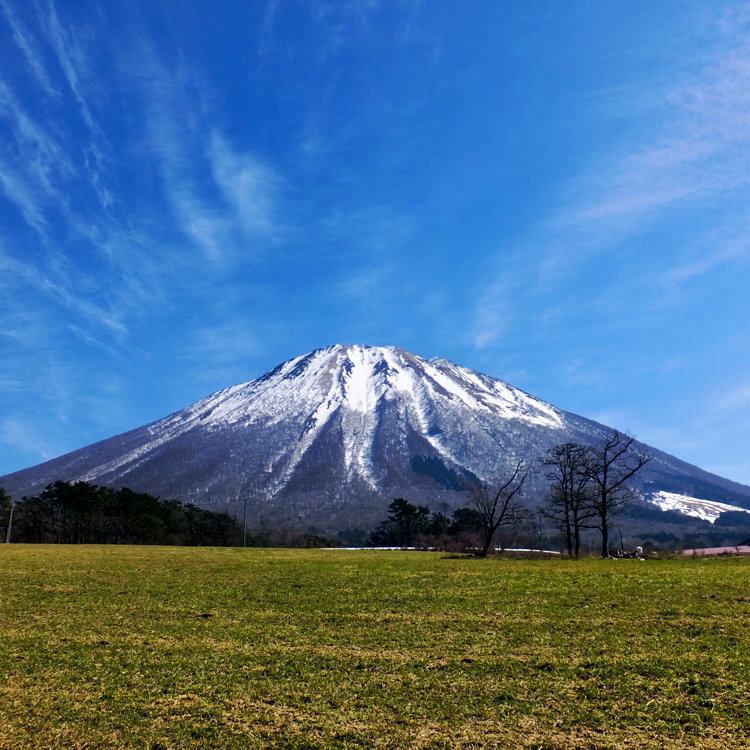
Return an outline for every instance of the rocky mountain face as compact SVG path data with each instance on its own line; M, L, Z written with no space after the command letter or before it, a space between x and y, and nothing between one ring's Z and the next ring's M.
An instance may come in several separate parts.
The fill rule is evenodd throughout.
M256 380L222 390L166 418L0 479L0 485L15 497L36 494L55 479L79 480L148 492L240 516L245 509L249 523L337 530L355 527L370 528L384 517L387 503L399 496L446 513L467 503L461 484L470 476L492 483L522 456L533 470L527 492L532 502L543 491L543 473L536 462L553 445L568 441L593 444L608 427L556 408L503 382L439 358L426 360L398 348L334 345L291 359ZM733 507L750 509L750 488L717 477L650 447L654 458L637 478L644 498L688 498L687 506L674 505L673 512L688 512L691 498Z

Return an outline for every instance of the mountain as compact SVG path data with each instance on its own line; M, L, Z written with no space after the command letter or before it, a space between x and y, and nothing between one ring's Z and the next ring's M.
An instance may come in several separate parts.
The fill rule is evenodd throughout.
M353 527L370 528L384 517L386 504L399 495L445 512L466 504L461 484L469 476L492 482L521 457L527 457L534 471L528 486L530 496L541 494L544 479L535 461L553 445L566 441L594 443L608 427L557 408L498 380L439 358L426 360L399 348L335 345L289 360L259 378L218 392L165 418L0 479L0 485L15 497L36 494L55 479L80 480L148 492L240 516L246 510L248 523L340 530ZM638 476L638 487L652 504L641 509L642 515L675 521L679 511L713 523L723 512L750 509L750 488L721 478L648 446L654 458Z

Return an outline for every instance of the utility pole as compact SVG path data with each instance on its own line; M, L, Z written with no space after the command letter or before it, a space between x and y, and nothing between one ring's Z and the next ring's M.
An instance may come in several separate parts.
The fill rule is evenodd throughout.
M246 515L247 497L246 493L243 498L243 548L247 547L246 546L247 529L246 522Z
M541 509L538 509L539 531L539 548L540 552L544 550L544 540L543 536L542 517Z
M6 544L10 543L13 516L15 504L13 501L11 505L8 523L5 542Z

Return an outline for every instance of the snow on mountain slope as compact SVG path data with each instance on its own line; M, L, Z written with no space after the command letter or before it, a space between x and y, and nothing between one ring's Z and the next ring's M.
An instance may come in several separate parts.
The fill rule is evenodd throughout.
M398 395L411 397L416 409L425 411L428 400L437 399L456 400L468 408L492 412L507 419L517 419L550 427L562 427L561 412L501 381L492 379L443 360L428 361L394 347L341 346L337 345L292 359L258 379L211 395L178 414L185 429L197 414L205 424L231 424L259 411L272 414L277 421L300 412L312 413L316 421L327 419L336 408L344 406L357 413L371 414L382 397Z
M750 514L750 510L730 504L696 498L673 492L659 491L647 499L662 510L673 510L714 524L721 514L727 512L744 512Z

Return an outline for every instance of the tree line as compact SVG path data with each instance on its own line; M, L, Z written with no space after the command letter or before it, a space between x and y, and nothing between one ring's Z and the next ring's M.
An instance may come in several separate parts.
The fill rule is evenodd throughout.
M175 500L163 501L152 495L125 488L118 490L81 481L75 482L57 481L47 486L39 495L23 498L13 505L8 495L0 488L0 528L6 530L4 541L32 543L97 544L149 544L215 546L228 546L242 543L243 529L229 513L217 513Z
M603 434L595 445L584 445L570 442L556 445L547 452L540 461L547 484L540 511L562 535L569 557L580 556L582 529L597 529L601 536L601 555L606 558L610 554L609 534L613 521L637 495L628 483L651 459L632 436L613 430ZM496 483L469 480L463 485L468 498L467 507L454 511L452 520L439 513L431 513L426 505L415 506L402 498L395 499L388 507L389 514L370 538L370 543L377 546L388 543L409 546L418 535L430 537L457 537L468 532L474 535L476 555L484 557L491 551L498 530L505 526L518 526L530 520L531 512L524 502L523 489L529 475L528 461L520 459Z

